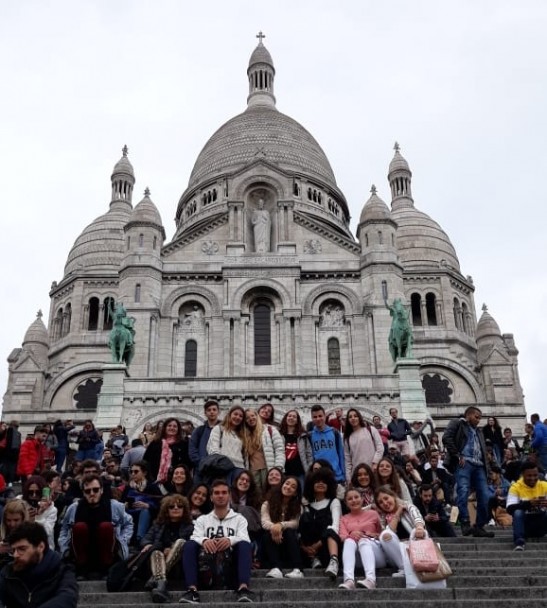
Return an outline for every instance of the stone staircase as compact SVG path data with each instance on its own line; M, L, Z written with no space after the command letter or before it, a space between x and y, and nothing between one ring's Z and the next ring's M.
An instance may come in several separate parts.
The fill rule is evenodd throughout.
M365 602L377 608L475 608L479 607L530 608L547 606L547 539L529 540L524 552L513 552L511 530L498 530L494 539L457 538L441 540L441 546L455 574L448 579L447 589L415 590L405 588L404 579L392 578L389 569L379 570L376 590L361 589L350 591L336 588L342 579L333 584L321 571L305 570L305 579L265 579L265 570L254 571L251 586L255 594L255 601L265 608L330 608L335 604L340 607L357 605ZM152 608L151 595L136 584L133 590L123 593L107 593L104 582L80 582L80 606L103 606ZM225 608L236 608L235 596L229 591L200 592L202 605L212 605ZM182 584L174 581L170 583L173 604L177 602L183 591Z

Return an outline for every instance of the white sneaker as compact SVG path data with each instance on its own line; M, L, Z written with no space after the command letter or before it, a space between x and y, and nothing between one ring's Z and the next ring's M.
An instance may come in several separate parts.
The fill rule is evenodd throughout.
M352 579L348 579L338 586L340 588L348 590L354 590L355 588L355 584L353 580Z
M357 581L357 585L364 588L371 590L376 588L376 582L370 579L361 579Z
M313 569L318 569L322 567L321 560L320 562L319 558L314 558L312 562L311 567Z
M405 573L403 569L402 569L393 573L392 576L394 578L403 578L405 577Z
M339 564L338 559L334 557L331 557L325 572L330 578L334 579L338 576Z
M278 568L271 568L266 575L267 578L283 578L283 574L281 570Z
M296 568L291 571L285 574L285 577L295 579L304 578L304 573L299 569Z

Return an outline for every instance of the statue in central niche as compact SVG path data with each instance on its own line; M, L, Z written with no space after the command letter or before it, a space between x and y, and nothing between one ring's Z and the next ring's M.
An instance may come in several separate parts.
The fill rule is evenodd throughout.
M253 212L251 218L253 229L255 252L259 253L270 252L270 244L271 222L270 214L264 207L264 201L261 197L258 202L258 207Z

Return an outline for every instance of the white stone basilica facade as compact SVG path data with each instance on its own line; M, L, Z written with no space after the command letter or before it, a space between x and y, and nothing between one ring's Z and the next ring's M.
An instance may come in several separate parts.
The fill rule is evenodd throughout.
M172 415L199 422L205 399L218 399L224 409L239 402L247 408L271 401L278 420L287 409L298 408L307 419L310 406L320 402L327 410L356 406L370 419L376 412L387 419L389 407L396 406L411 422L421 406L406 402L406 397L426 403L440 430L469 404L478 404L486 414L494 414L520 434L525 411L518 373L518 353L511 334L503 334L485 307L477 323L472 278L462 274L456 252L442 227L415 206L411 188L412 174L397 145L388 173L391 196L390 207L381 200L374 189L363 207L355 236L350 230L348 205L326 156L312 135L293 119L277 111L274 93L275 68L261 38L248 66L249 91L246 110L222 125L202 148L176 210L176 233L168 244L160 215L147 190L143 199L133 206L135 175L125 149L113 172L111 205L79 235L69 253L63 278L52 285L50 314L46 326L40 315L30 326L21 345L9 354L9 379L4 401L4 420L18 418L26 429L43 420L93 418L104 428L121 421L133 435L145 424ZM407 304L413 327L415 361L404 375L391 359L387 345L391 319L387 305L399 297ZM135 356L129 368L112 364L107 342L112 321L107 312L109 302L122 302L136 324Z

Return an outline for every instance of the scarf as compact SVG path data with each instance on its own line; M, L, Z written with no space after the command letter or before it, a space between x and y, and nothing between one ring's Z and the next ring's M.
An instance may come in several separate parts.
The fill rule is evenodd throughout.
M167 481L168 477L168 473L171 465L172 457L172 452L169 444L166 439L162 439L162 444L160 462L158 473L156 481L161 482Z

